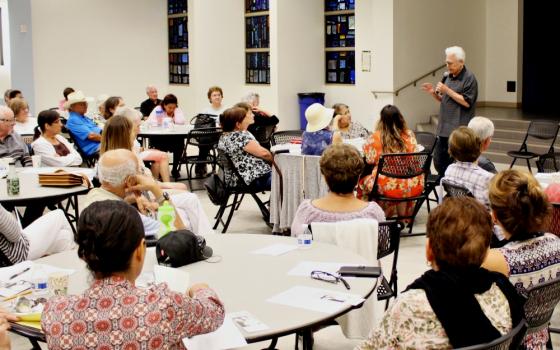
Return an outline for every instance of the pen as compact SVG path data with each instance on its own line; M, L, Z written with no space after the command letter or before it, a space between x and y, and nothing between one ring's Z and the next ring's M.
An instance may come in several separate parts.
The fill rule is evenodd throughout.
M26 268L20 272L17 273L13 275L8 279L11 280L17 277L30 270L32 268L28 267Z
M1 300L3 302L4 302L15 299L16 298L27 295L32 293L31 287L18 293L12 296L8 297L7 297Z

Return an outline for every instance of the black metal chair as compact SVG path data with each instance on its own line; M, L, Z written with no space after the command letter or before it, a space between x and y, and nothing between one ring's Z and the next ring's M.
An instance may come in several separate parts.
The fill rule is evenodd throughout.
M430 161L429 170L427 175L425 179L425 185L427 189L428 197L426 201L428 213L431 210L430 205L430 201L433 201L437 205L439 201L439 198L436 190L435 189L439 183L442 176L435 174L431 174L431 165L432 161ZM424 152L429 152L432 156L433 160L433 152L437 143L437 139L436 135L430 132L418 131L414 133L418 144L424 147ZM436 198L432 199L428 196L433 193Z
M560 277L530 288L524 293L527 298L524 308L527 325L527 330L526 334L529 335L540 331L544 329L548 329L552 315L556 306L560 301Z
M254 127L249 130L262 147L264 147L270 150L272 136L276 127L276 125L260 125Z
M544 155L539 156L537 163L538 172L547 173L557 172L560 171L560 153L556 152L552 153L548 153Z
M213 128L197 128L190 131L186 138L186 142L181 159L181 163L179 165L179 169L184 162L187 172L187 178L190 190L193 191L192 183L192 179L196 179L199 177L193 177L192 175L193 168L197 165L212 165L212 171L214 171L217 163L216 149L222 132L221 128L211 127ZM194 147L198 149L203 148L209 149L208 155L202 158L198 155L188 155L189 146Z
M464 186L457 184L452 183L444 180L442 180L442 185L447 194L448 197L474 197L472 193L469 189Z
M275 132L272 134L271 141L272 146L282 144L290 143L291 140L297 138L301 138L303 133L303 130L287 130L285 131L281 131Z
M384 275L377 290L377 296L378 300L386 300L386 304L385 309L387 309L391 297L396 297L398 293L397 278L397 263L400 241L400 233L404 227L403 223L396 221L379 222L378 237L378 247L377 260L394 253L389 282Z
M559 129L559 125L558 121L539 120L541 121L531 121L521 146L518 151L508 151L507 154L514 159L509 167L512 168L518 158L526 160L529 171L533 171L531 169L530 160L538 157L543 154L534 153L529 151L527 143L529 137L542 141L551 141L550 146L547 153L554 153L554 144L556 140Z
M395 153L383 154L380 158L372 191L369 196L369 201L383 201L392 202L396 204L404 202L415 202L414 210L411 215L403 216L398 215L386 218L389 220L410 220L408 225L409 229L409 233L412 233L412 229L415 218L424 200L427 200L429 188L425 187L421 194L417 196L404 198L394 198L384 196L378 192L378 180L380 175L390 178L403 179L410 179L422 175L426 178L431 160L431 154L423 151L418 153Z
M498 338L491 342L484 344L480 344L461 348L457 348L457 350L517 350L522 341L526 331L527 326L526 322L523 318L520 323L508 333Z
M70 138L70 140L74 145L74 146L82 158L83 161L85 165L89 168L93 168L99 158L99 152L97 152L91 155L86 155L77 142L73 134L69 131L68 134Z
M225 199L220 206L216 215L216 220L213 229L216 229L220 223L223 225L222 233L226 233L228 227L231 221L234 211L238 209L245 194L251 195L257 204L260 210L264 220L267 224L269 223L270 213L267 207L268 202L264 202L256 195L261 191L255 191L245 184L231 160L227 154L219 149L217 149L217 160L219 168L218 174L225 185L226 194ZM231 186L225 179L225 174L230 174L237 177L237 182L235 186ZM228 207L231 209L225 222L221 219ZM233 200L231 204L228 204L230 196L233 196Z

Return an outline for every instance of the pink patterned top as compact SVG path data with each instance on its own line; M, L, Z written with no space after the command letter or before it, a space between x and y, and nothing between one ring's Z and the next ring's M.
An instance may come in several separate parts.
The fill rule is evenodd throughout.
M136 287L129 281L121 277L110 277L94 281L92 286L81 295L55 297L49 300L44 309L41 321L49 349L167 349L183 349L182 338L213 331L223 324L224 308L214 291L207 289L198 290L193 298L169 290L165 283L142 289Z

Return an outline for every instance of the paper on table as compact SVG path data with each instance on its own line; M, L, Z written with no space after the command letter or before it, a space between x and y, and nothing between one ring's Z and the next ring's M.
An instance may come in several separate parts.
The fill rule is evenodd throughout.
M335 275L341 266L358 266L361 264L351 263L334 263L324 262L306 261L302 261L288 272L288 275L295 276L304 276L309 277L312 271L320 271L327 272Z
M274 245L267 246L265 247L251 252L252 254L265 255L276 256L284 254L290 251L298 249L297 245L291 244L293 245L287 244L272 244Z
M29 281L33 278L33 274L37 269L41 269L41 273L47 276L55 272L59 272L67 274L72 274L76 271L72 269L66 269L55 267L50 265L33 263L33 261L25 261L8 267L0 268L0 281L5 282L16 282L22 280ZM14 278L10 280L10 277L24 270L29 267L31 269Z
M158 265L154 265L154 278L156 283L161 283L166 282L170 290L180 293L186 293L189 286L190 276L188 272L174 268Z
M359 304L366 300L355 294L346 293L323 289L301 286L295 286L268 299L267 301L273 303L325 313L334 313L342 309L351 305L354 306Z
M95 175L95 169L88 168L72 167L38 167L40 168L24 167L26 168L21 168L20 173L25 174L46 174L53 173L57 170L63 170L69 173L79 174L83 174L87 176L91 181Z
M263 323L253 315L247 311L242 311L228 314L229 316L237 326L242 328L245 332L249 333L261 331L265 330L269 328L266 324Z
M215 350L230 349L247 345L247 342L239 330L235 325L230 314L226 314L223 325L215 331L210 333L198 335L190 338L184 338L183 343L188 350Z

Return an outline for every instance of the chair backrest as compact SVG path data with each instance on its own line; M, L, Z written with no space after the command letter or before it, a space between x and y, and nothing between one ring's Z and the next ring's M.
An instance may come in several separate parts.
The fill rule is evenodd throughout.
M208 128L196 128L190 131L189 132L187 138L187 144L208 147L213 148L211 147L216 147L222 134L221 128L213 127Z
M430 153L426 152L421 152L417 153L391 153L382 155L379 162L377 176L382 175L387 177L404 179L411 178L424 174L428 172L431 159ZM375 182L377 184L377 177Z
M548 327L553 313L556 306L560 300L560 277L545 283L527 289L526 293L527 300L524 307L525 313L525 318L527 322L527 334L532 334Z
M467 188L461 185L448 182L442 179L441 183L447 193L448 197L474 197L471 191Z
M274 145L290 143L291 140L295 138L301 138L303 133L303 130L284 130L286 131L282 131L274 132L272 135L271 142L274 147Z
M260 125L253 128L249 128L251 129L250 131L258 142L262 145L266 145L270 146L271 139L272 135L273 134L276 127L276 125Z
M533 137L540 139L545 140L555 139L558 133L559 125L558 121L548 120L535 120L530 123L527 131L527 135Z
M550 222L548 232L552 233L558 236L560 236L560 203L552 203L552 213Z
M404 227L404 223L397 221L385 221L383 222L379 222L378 237L378 247L377 258L380 259L385 257L393 253L399 254L398 253L400 241L400 233ZM395 261L396 263L396 256Z
M488 343L459 348L456 350L509 350L509 349L513 350L518 348L524 336L527 325L526 326L526 322L523 318L520 323L509 332L493 341Z
M560 171L560 153L553 152L555 153L548 153L540 156L537 162L538 172L547 173L557 172Z
M217 148L217 163L222 173L220 174L227 190L235 189L240 190L247 190L248 187L243 180L237 169L233 163L229 155L221 149ZM231 183L227 182L225 178L226 174L229 174L230 177L236 177L236 184L232 185Z
M191 118L190 123L190 124L195 126L195 128L211 128L216 126L216 115L206 114L199 114Z
M77 142L73 134L68 129L68 133L70 140L82 158L87 167L91 167L95 166L95 164L99 157L99 153L97 153L97 152L92 155L86 155Z
M423 146L424 147L424 151L429 153L432 154L436 143L437 139L436 135L430 132L418 131L414 133L416 138L417 143Z

